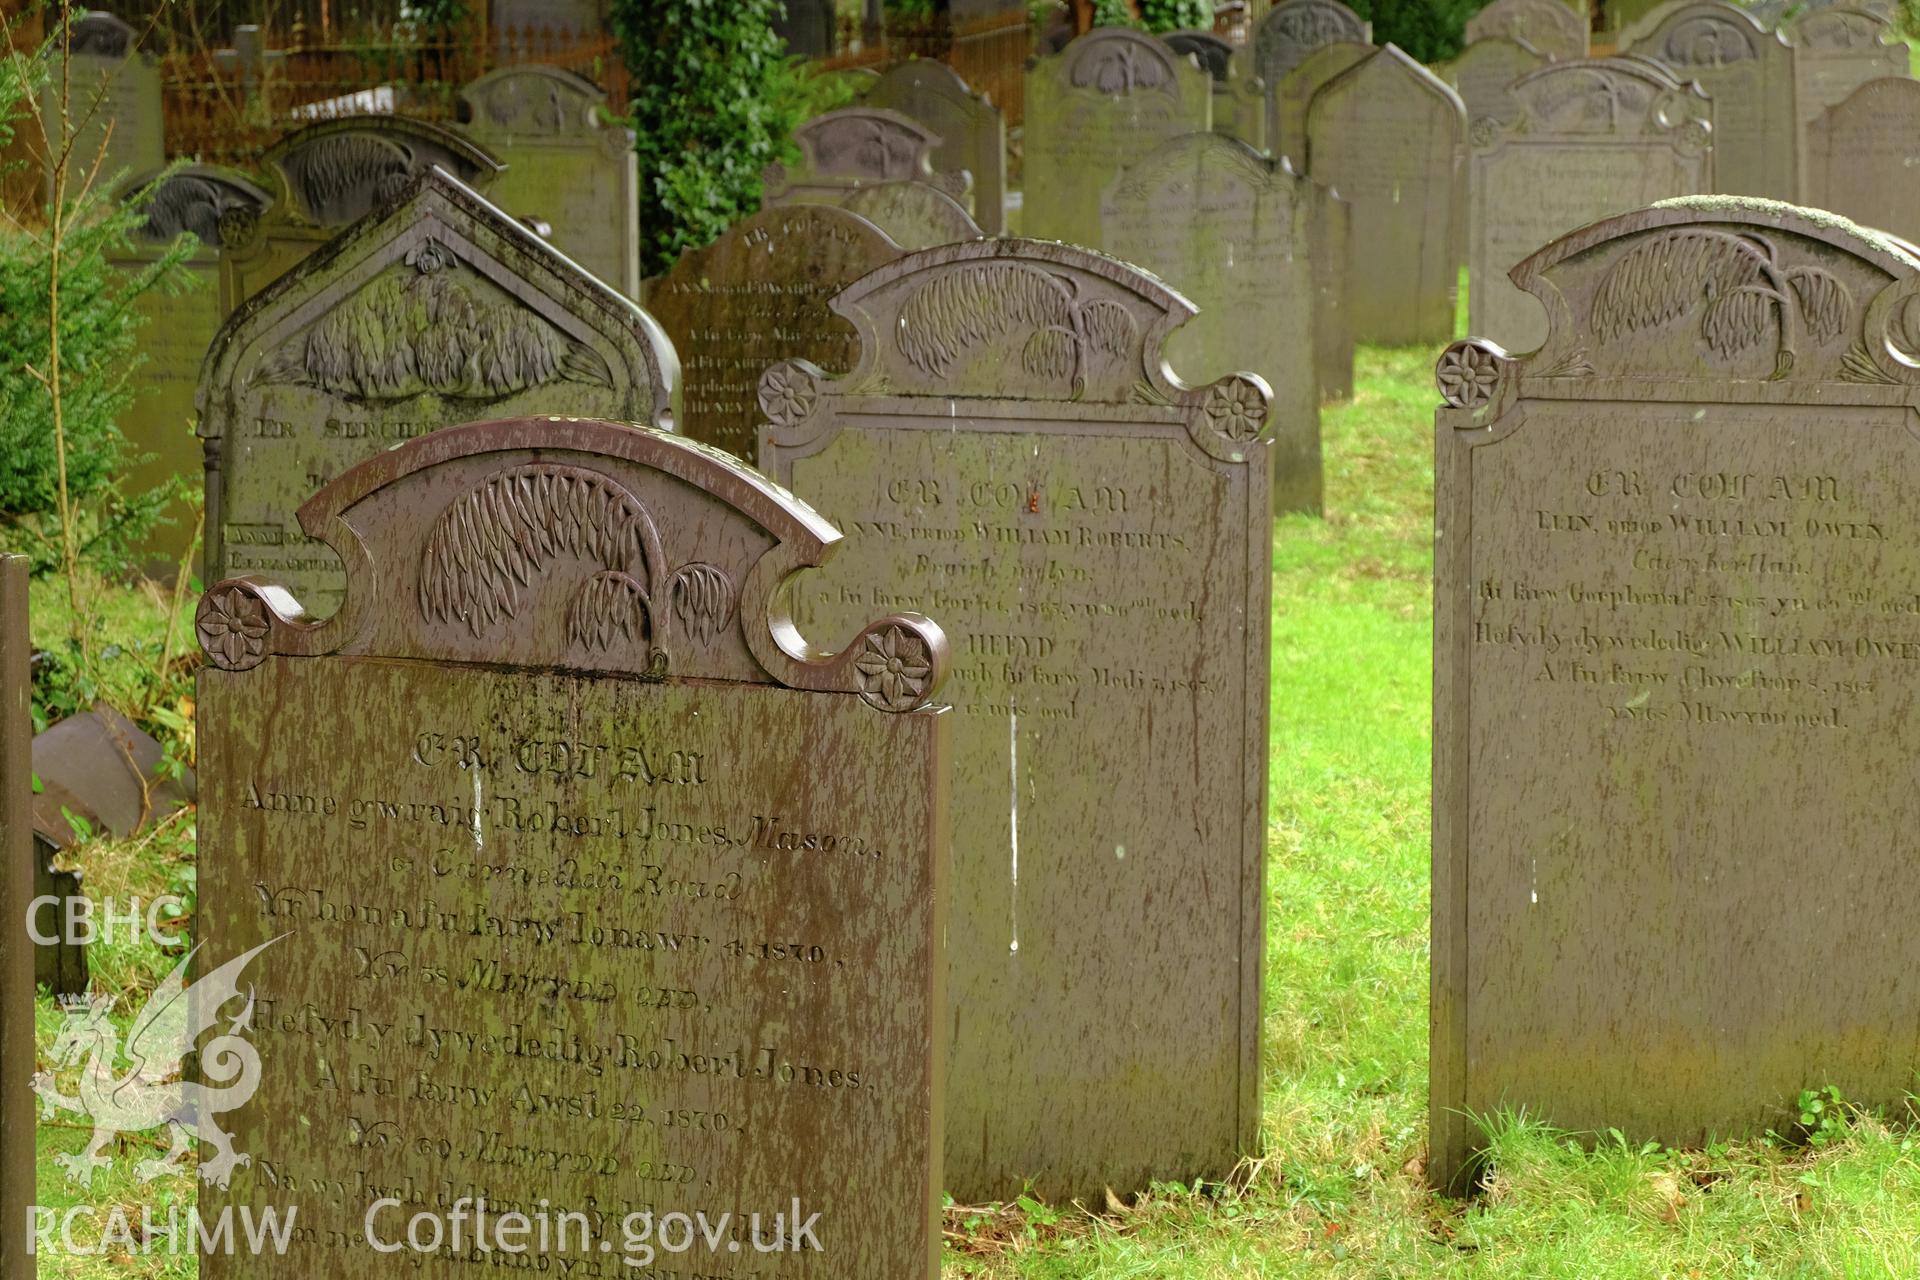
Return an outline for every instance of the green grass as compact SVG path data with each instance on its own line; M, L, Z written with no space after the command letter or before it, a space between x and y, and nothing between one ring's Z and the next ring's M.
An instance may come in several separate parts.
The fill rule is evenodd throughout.
M1125 1207L1026 1206L950 1213L946 1276L999 1280L1234 1280L1295 1276L1355 1280L1432 1277L1601 1280L1920 1276L1920 1142L1908 1128L1858 1116L1817 1149L1761 1141L1687 1154L1603 1144L1592 1154L1537 1126L1507 1122L1493 1136L1490 1188L1467 1205L1437 1199L1424 1190L1430 666L1432 352L1361 351L1355 401L1326 412L1328 518L1288 518L1275 528L1264 1149L1228 1187L1163 1187ZM90 848L86 862L96 892L154 894L191 866L191 832L183 827L155 841ZM43 1261L42 1276L185 1280L193 1263L164 1255ZM145 946L99 957L100 984L128 1013L170 964L167 955ZM126 1171L150 1149L133 1138L91 1204L193 1195L190 1179L136 1187ZM79 1129L44 1129L41 1133L43 1199L71 1204L75 1195L47 1158L83 1142ZM121 643L134 652L164 626L164 607L132 601L116 614ZM43 1001L38 1022L44 1048L59 1018Z

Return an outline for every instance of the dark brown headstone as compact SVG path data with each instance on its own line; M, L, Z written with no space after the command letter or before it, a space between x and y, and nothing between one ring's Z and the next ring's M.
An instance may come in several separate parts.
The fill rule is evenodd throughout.
M30 1207L40 1202L36 1193L35 1100L31 1083L36 1067L35 1020L28 1014L34 1006L35 959L31 940L23 925L36 888L31 823L31 643L28 612L29 557L18 555L0 555L0 844L0 919L5 921L4 941L0 941L0 1007L10 1011L0 1022L0 1274L28 1276L34 1275Z
M210 351L198 395L199 431L205 444L208 578L260 573L286 585L319 617L337 608L346 578L331 549L303 534L293 518L302 501L348 467L401 441L486 414L543 412L603 416L669 426L678 372L672 348L651 318L446 173L435 170L280 280L226 323Z
M216 962L247 956L259 1092L219 1119L242 1168L202 1129L202 1210L298 1203L300 1233L274 1271L291 1275L472 1275L470 1247L425 1257L404 1247L409 1218L484 1196L493 1211L590 1212L577 1263L610 1273L650 1259L629 1245L628 1213L655 1214L654 1259L733 1274L747 1248L668 1255L667 1213L765 1213L818 1213L818 1251L782 1257L783 1276L931 1280L938 1276L948 720L927 706L947 666L944 635L923 617L877 610L828 656L794 632L781 598L788 575L830 559L839 534L810 510L735 460L674 436L599 420L517 419L445 430L366 461L308 501L301 521L353 567L344 609L326 624L297 621L297 603L263 578L223 581L202 599L195 626L209 659L198 684L202 779L198 941ZM206 1280L261 1276L252 1260L206 1255ZM568 1254L518 1238L524 1252L477 1257L511 1266Z
M1496 37L1504 37L1525 43L1550 58L1568 60L1587 57L1590 45L1590 27L1584 16L1564 0L1495 0L1468 21L1464 32L1469 43Z
M115 421L140 459L126 471L127 488L134 492L148 491L181 476L198 476L203 454L194 430L194 395L207 351L222 322L218 267L223 227L252 225L266 208L271 198L242 174L213 166L187 165L166 176L153 193L141 228L113 255L114 264L132 273L150 268L181 234L193 234L198 244L182 266L197 279L183 291L147 290L133 302L142 319L137 348L144 361L131 385L132 402ZM149 571L160 577L175 573L194 536L196 516L186 503L169 507L171 524L158 529L142 547ZM148 175L129 186L128 196L149 186L159 175Z
M1308 175L1338 192L1352 207L1348 313L1355 340L1385 344L1432 343L1452 337L1464 238L1466 118L1460 98L1448 85L1390 44L1327 84L1312 99L1308 121Z
M1674 0L1647 14L1619 39L1620 51L1653 58L1668 67L1681 81L1698 81L1714 102L1714 158L1716 187L1724 192L1786 200L1797 198L1798 119L1795 107L1794 51L1781 34L1766 30L1752 15L1722 0Z
M1316 358L1317 332L1313 270L1314 184L1294 174L1284 160L1269 160L1236 139L1196 132L1163 143L1126 170L1103 200L1102 241L1112 255L1144 267L1171 285L1199 310L1166 340L1167 357L1182 378L1198 386L1246 369L1262 375L1275 394L1271 496L1275 512L1321 513L1323 488Z
M1920 83L1904 77L1876 79L1856 90L1848 99L1827 111L1809 127L1803 163L1809 205L1837 213L1858 222L1920 243Z
M1314 95L1330 81L1377 53L1377 48L1371 44L1342 41L1318 47L1282 78L1277 85L1268 84L1269 109L1268 135L1273 141L1273 150L1299 167L1306 163L1306 124L1308 108Z
M639 190L633 132L602 117L609 106L604 90L572 72L537 64L499 68L462 88L460 98L467 135L507 164L488 189L489 200L513 215L546 223L554 246L623 295L638 298L640 285Z
M802 358L832 372L850 371L859 353L854 327L830 312L828 301L848 284L901 254L903 249L867 220L832 206L799 205L763 211L733 226L709 247L685 252L671 272L648 285L647 304L680 358L683 382L680 432L749 460L754 457L761 412L757 402L760 375L783 359Z
M898 111L923 125L941 140L930 152L930 162L935 172L968 172L972 178L972 214L984 235L1000 235L1006 231L1007 158L1004 115L984 94L975 93L948 65L933 58L917 58L896 64L878 76L861 97L866 105Z
M1212 128L1212 81L1190 58L1179 55L1159 40L1128 28L1100 28L1070 42L1059 54L1038 59L1027 70L1022 231L1028 236L1099 248L1101 197L1126 165L1163 140L1189 132L1206 132Z
M266 151L261 163L273 189L273 204L257 218L236 213L223 224L220 263L222 315L229 315L352 223L388 203L433 168L440 168L474 189L484 191L504 168L498 160L453 130L402 116L344 118L313 124L288 135Z
M1712 105L1696 85L1682 85L1654 62L1629 57L1556 62L1522 79L1511 88L1514 116L1504 123L1485 117L1474 121L1470 165L1469 270L1469 331L1514 351L1534 349L1545 339L1547 320L1537 301L1508 281L1508 273L1545 244L1593 222L1667 199L1712 191Z
M1800 13L1793 21L1787 35L1794 47L1793 59L1796 77L1796 98L1801 126L1802 183L1806 184L1804 169L1811 161L1811 142L1806 132L1825 110L1846 100L1858 87L1881 77L1908 77L1910 52L1890 20L1858 8L1831 8Z
M1282 0L1261 19L1253 35L1254 72L1269 85L1276 84L1320 46L1342 42L1365 44L1372 40L1372 25L1338 0Z
M964 1203L1011 1198L1029 1184L1047 1201L1095 1204L1158 1180L1221 1176L1257 1136L1271 531L1265 454L1269 390L1251 374L1190 388L1169 374L1160 343L1193 309L1154 279L1103 256L1055 243L1004 239L915 253L867 275L833 303L861 331L861 363L838 380L795 362L764 377L762 464L849 531L849 546L829 572L796 582L798 616L814 635L847 635L872 608L933 607L949 618L956 644L955 803L947 1190ZM1114 947L1114 938L1153 938L1151 947Z
M1511 360L1476 339L1451 346L1440 361L1437 472L1430 1177L1457 1188L1478 1138L1469 1118L1508 1109L1560 1130L1685 1146L1779 1129L1799 1090L1830 1084L1864 1107L1900 1106L1920 1065L1910 923L1920 909L1908 851L1920 800L1858 762L1907 759L1920 745L1912 658L1920 655L1910 566L1920 551L1912 423L1920 402L1920 257L1824 213L1709 196L1628 214L1561 239L1515 271L1553 318L1544 346Z

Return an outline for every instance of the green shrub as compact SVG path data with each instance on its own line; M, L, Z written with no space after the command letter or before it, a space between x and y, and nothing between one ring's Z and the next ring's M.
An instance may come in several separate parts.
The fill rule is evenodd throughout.
M1418 61L1431 64L1454 58L1463 46L1465 23L1490 0L1349 0L1350 7L1373 23L1373 42L1378 45L1393 44Z
M1210 0L1141 0L1139 5L1143 24L1148 31L1159 33L1186 30L1211 30L1213 26L1213 6Z
M851 99L851 90L839 77L813 77L787 53L772 24L782 11L781 0L614 0L609 19L635 87L632 118L641 182L640 215L644 272L650 275L667 271L684 250L707 245L733 223L759 209L762 170L771 162L798 158L790 138L793 128L811 114Z

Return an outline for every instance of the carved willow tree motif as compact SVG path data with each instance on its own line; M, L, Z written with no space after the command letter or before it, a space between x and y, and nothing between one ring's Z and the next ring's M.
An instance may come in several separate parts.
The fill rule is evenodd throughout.
M1726 360L1772 340L1775 347L1775 368L1769 380L1784 378L1793 368L1802 332L1817 344L1829 343L1843 334L1854 312L1854 300L1844 284L1829 272L1813 266L1783 267L1776 243L1764 235L1688 228L1652 236L1623 255L1602 280L1592 303L1591 326L1600 340L1641 332L1702 310L1700 335L1715 354Z
M1736 23L1715 16L1700 16L1678 23L1668 34L1661 46L1661 60L1673 67L1695 67L1718 68L1758 58L1752 31L1744 31Z
M1140 340L1133 317L1123 305L1110 299L1079 299L1077 280L1025 264L1000 262L967 265L942 274L917 290L902 307L896 335L902 354L921 372L944 378L964 354L989 340L1020 329L1030 331L1022 352L1022 366L1031 377L1069 385L1073 396L1083 395L1093 360L1124 364Z
M453 502L431 529L421 549L418 601L423 617L434 623L463 622L477 639L503 618L516 618L522 593L564 556L600 565L569 597L565 632L569 645L604 654L618 644L652 647L652 667L663 671L668 653L655 643L666 629L706 649L733 620L738 594L732 579L716 565L696 561L669 572L653 517L631 491L601 473L565 465L531 464L500 472Z
M484 106L488 119L501 129L514 127L550 133L564 133L573 120L571 96L549 77L533 74L505 76L487 89Z
M867 113L839 114L820 118L798 131L822 174L883 180L903 180L921 176L920 160L928 144L925 136L889 119Z
M451 250L431 238L408 252L404 263L384 273L264 360L253 381L305 385L336 395L372 400L402 400L428 392L450 398L494 401L540 386L563 381L610 388L612 376L603 357L509 295L482 298L466 281Z
M79 17L72 23L69 34L69 44L72 54L107 59L124 59L132 53L134 44L134 31L128 24L108 14L96 13Z
M1075 88L1091 88L1111 96L1124 96L1140 90L1176 92L1173 74L1167 63L1168 53L1146 43L1145 38L1096 36L1082 37L1090 42L1079 50L1068 81Z
M283 173L307 213L319 222L331 224L349 219L367 205L384 203L404 190L413 173L414 157L407 147L390 139L361 134L342 134L318 139L291 152L282 162Z
M1798 21L1794 28L1794 42L1803 48L1837 52L1879 47L1891 31L1891 24L1870 13L1841 10L1809 14Z
M153 242L169 242L184 233L191 233L209 248L223 244L222 221L233 210L244 210L257 216L266 205L263 197L233 184L200 174L181 173L164 180L154 191L145 209L146 217L137 234L141 239Z

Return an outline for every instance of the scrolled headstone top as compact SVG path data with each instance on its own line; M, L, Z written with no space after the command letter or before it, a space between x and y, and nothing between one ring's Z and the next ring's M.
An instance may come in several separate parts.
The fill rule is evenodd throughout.
M340 476L301 506L301 527L339 554L350 574L344 605L333 618L314 623L284 588L258 575L229 578L207 590L196 615L196 633L211 664L224 670L248 670L272 656L346 655L451 662L490 662L666 678L718 679L856 694L884 712L928 707L948 667L947 641L937 625L915 613L875 619L836 654L820 651L801 639L785 611L783 585L794 572L824 564L840 539L837 531L802 501L730 456L676 435L594 419L521 418L449 428L379 454Z
M1454 344L1442 358L1439 375L1448 404L1473 410L1504 395L1515 378L1534 396L1592 397L1613 380L1632 380L1635 399L1701 399L1703 384L1716 388L1707 399L1792 399L1806 383L1855 383L1857 395L1881 385L1902 400L1920 386L1920 259L1912 247L1835 215L1759 198L1702 196L1671 200L1594 224L1558 240L1514 267L1509 278L1546 306L1550 333L1538 351L1495 362L1499 385L1486 385L1479 372L1486 343Z

